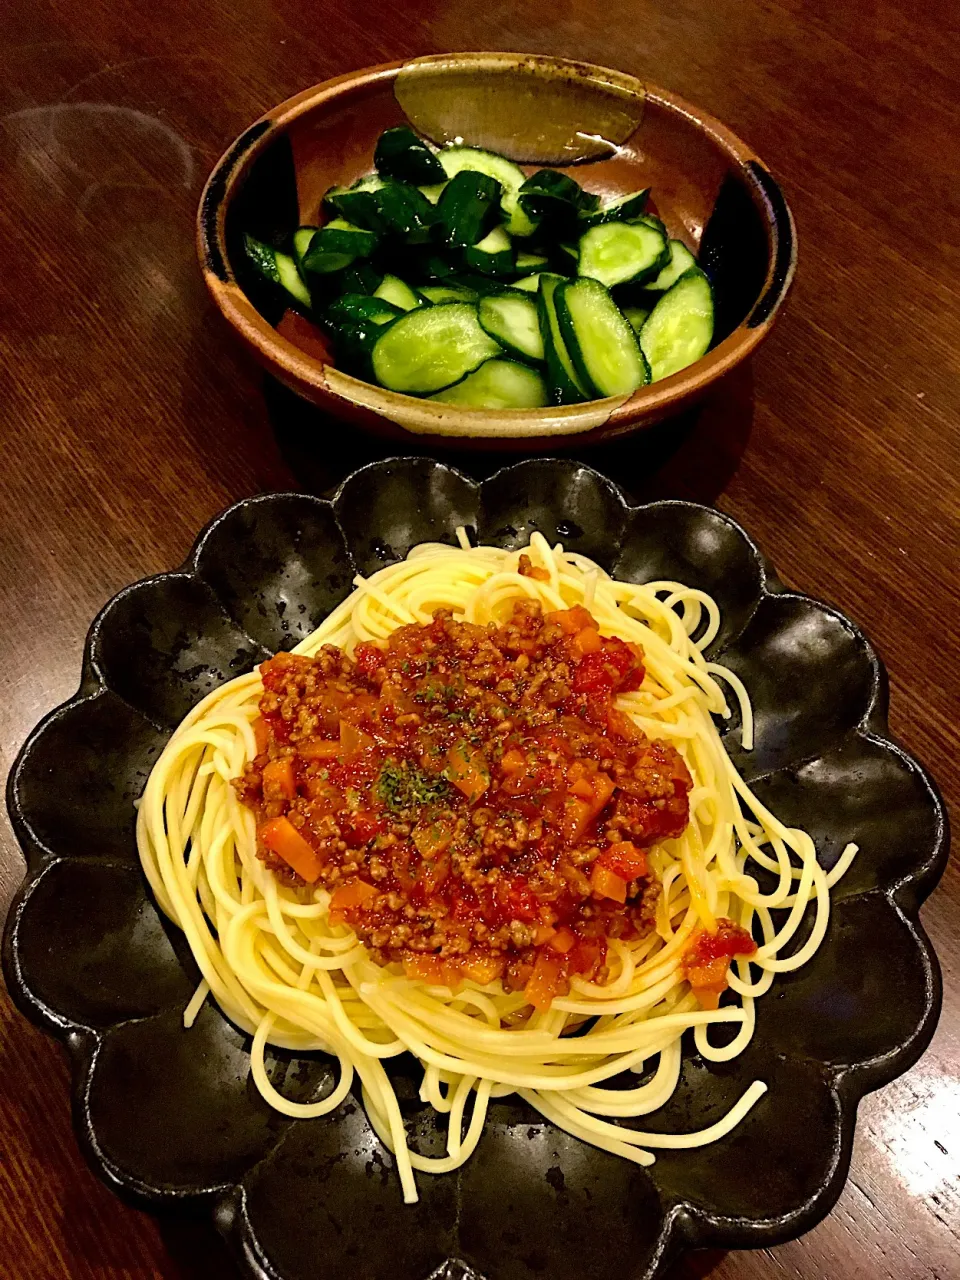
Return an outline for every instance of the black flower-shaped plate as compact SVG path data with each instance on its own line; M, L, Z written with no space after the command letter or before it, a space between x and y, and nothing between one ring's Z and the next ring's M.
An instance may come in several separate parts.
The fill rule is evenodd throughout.
M574 462L541 459L506 468L480 486L435 461L403 458L370 465L348 478L330 501L297 493L253 497L228 509L206 528L182 569L134 584L108 603L90 629L79 693L41 722L21 752L9 780L8 805L30 869L9 917L3 950L7 983L22 1012L68 1044L74 1065L76 1131L95 1170L121 1194L150 1206L208 1203L246 1271L260 1280L483 1278L490 1280L653 1280L685 1248L766 1246L805 1231L831 1209L846 1176L858 1100L910 1067L930 1041L940 1006L940 971L917 914L943 869L948 847L945 811L931 778L887 735L885 671L864 636L834 609L784 588L743 530L717 511L676 500L632 508L614 484ZM779 979L757 1008L757 1032L747 1052L729 1064L711 1064L687 1052L679 1089L650 1125L680 1132L709 1125L759 1076L771 1089L731 1136L703 1150L662 1152L649 1171L585 1146L512 1099L493 1106L478 1152L458 1174L419 1178L421 1203L405 1208L391 1162L354 1099L329 1118L295 1123L266 1107L249 1078L246 1038L208 1005L189 1034L180 1017L198 977L180 936L161 922L142 878L135 849L133 804L169 732L198 698L275 650L295 645L350 590L353 576L393 561L422 540L451 541L462 523L487 543L517 547L536 529L632 581L675 578L710 591L724 614L714 651L748 683L756 711L756 747L744 754L735 721L727 728L727 747L748 780L781 817L810 831L828 865L852 839L862 851L836 890L829 935L809 966ZM274 1081L294 1098L315 1097L334 1077L327 1059L276 1054L269 1062ZM402 1105L426 1151L437 1141L429 1109L418 1103L416 1072L400 1063L395 1078Z

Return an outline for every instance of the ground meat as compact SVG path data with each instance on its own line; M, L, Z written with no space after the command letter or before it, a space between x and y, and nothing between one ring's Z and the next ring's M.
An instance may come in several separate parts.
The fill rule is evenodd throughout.
M548 615L530 601L517 604L507 623L480 628L438 609L431 624L401 627L384 648L361 643L351 658L328 644L313 659L281 653L263 664L257 755L234 785L258 817L258 854L292 883L320 884L332 891L331 912L351 924L379 962L403 961L418 976L449 979L452 973L522 987L547 972L555 995L575 972L595 976L604 969L607 938L633 938L651 927L656 887L647 879L644 850L656 841L680 835L688 822L689 773L672 745L646 738L614 704L615 694L638 688L644 677L642 652L620 640L600 637L595 621L581 607Z

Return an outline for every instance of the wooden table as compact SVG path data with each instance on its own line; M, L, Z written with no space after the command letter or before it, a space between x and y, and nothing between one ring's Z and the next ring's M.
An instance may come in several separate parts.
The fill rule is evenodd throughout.
M323 487L377 447L359 443L320 465L305 452L302 415L282 396L269 396L208 304L195 259L192 218L204 177L224 146L267 106L314 82L372 62L450 49L531 49L614 65L672 88L726 121L765 157L782 183L798 219L801 270L789 309L753 368L699 415L643 443L588 459L645 495L689 496L716 502L748 526L790 583L834 602L866 628L891 670L893 731L935 770L949 800L960 800L960 674L960 217L956 176L960 163L960 35L937 0L838 5L821 0L611 0L602 9L584 0L480 5L441 0L371 6L355 0L158 0L6 0L0 20L5 41L0 197L3 405L0 421L0 765L4 774L32 724L76 689L83 636L96 609L128 581L178 564L199 528L219 508L244 495L271 488ZM934 1044L915 1070L863 1104L850 1179L835 1212L804 1239L764 1253L693 1256L676 1275L724 1280L913 1280L960 1277L960 877L953 864L923 914L945 969L945 1009ZM67 1072L60 1051L4 1003L0 1009L0 1275L18 1280L225 1277L234 1272L206 1223L163 1223L124 1207L88 1172L71 1137ZM0 900L5 908L22 875L22 860L5 819L0 822Z

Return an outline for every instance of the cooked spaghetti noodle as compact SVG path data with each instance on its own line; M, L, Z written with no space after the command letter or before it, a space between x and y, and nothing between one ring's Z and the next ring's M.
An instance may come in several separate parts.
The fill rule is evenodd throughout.
M652 905L651 927L609 940L604 969L570 976L564 992L535 1008L525 992L500 980L435 982L372 950L332 903L330 888L281 874L263 860L256 817L234 785L258 753L256 726L264 685L258 670L233 680L208 695L176 729L151 774L138 810L137 837L143 867L160 907L185 934L203 979L183 1018L189 1027L209 993L232 1021L252 1036L251 1073L265 1100L289 1117L315 1117L335 1111L359 1077L369 1122L394 1156L406 1201L417 1200L414 1170L440 1174L463 1165L478 1144L490 1099L516 1093L556 1125L584 1141L641 1164L652 1163L655 1148L695 1147L718 1140L736 1126L767 1089L755 1080L721 1121L697 1133L662 1134L622 1124L653 1112L669 1099L679 1081L682 1032L692 1029L697 1050L707 1061L731 1060L747 1046L754 1029L754 1002L769 989L777 973L799 968L818 950L828 925L831 889L857 852L850 844L828 874L820 865L810 836L785 826L750 792L727 755L714 717L729 717L725 686L739 705L743 747L752 746L752 714L747 692L736 675L704 656L720 625L718 607L706 594L675 582L629 583L615 580L590 560L534 535L524 553L469 545L461 529L459 548L424 543L402 561L356 581L356 589L293 653L312 657L331 644L352 655L360 644L383 646L400 627L430 624L436 610L481 627L505 622L518 600L536 601L545 613L585 607L603 637L617 637L643 653L643 683L616 696L616 705L648 739L671 744L689 773L689 820L681 834L657 842L645 852ZM427 1158L410 1149L385 1060L409 1051L423 1065L422 1099L448 1118L447 1155ZM303 1105L284 1098L269 1081L264 1056L270 1044L297 1052L322 1051L340 1060L339 1082L328 1096ZM690 982L689 954L697 939L716 936L719 921L757 938L724 978L737 1000L711 1009ZM633 1088L603 1088L623 1072L650 1074ZM808 907L814 920L805 943L790 948ZM717 1023L728 1028L722 1048L709 1038ZM772 912L787 909L779 928Z

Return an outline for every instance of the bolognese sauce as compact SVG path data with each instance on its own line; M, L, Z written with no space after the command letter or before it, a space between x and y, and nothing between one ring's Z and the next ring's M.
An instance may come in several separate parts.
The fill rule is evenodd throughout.
M633 938L650 930L658 888L647 876L647 850L659 840L680 836L688 824L691 777L679 753L667 742L649 739L615 704L616 695L641 687L645 662L639 646L600 635L597 622L582 606L545 614L537 602L519 602L504 625L475 626L438 609L429 624L398 627L383 647L361 642L352 656L325 644L313 658L280 653L260 666L264 689L255 726L258 752L234 786L256 815L258 856L292 884L322 885L331 892L330 918L350 923L377 963L402 962L408 975L436 983L501 980L540 1009L568 990L572 974L603 982L610 940Z

